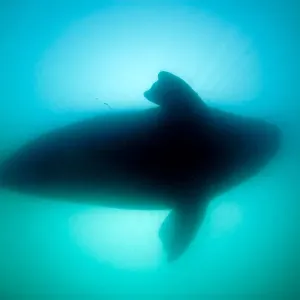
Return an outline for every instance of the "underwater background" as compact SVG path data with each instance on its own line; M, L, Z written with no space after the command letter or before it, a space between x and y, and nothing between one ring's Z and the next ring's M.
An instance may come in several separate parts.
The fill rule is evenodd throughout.
M171 264L166 263L157 232L168 211L126 211L81 204L69 204L27 196L0 190L0 299L128 298L173 299L195 297L202 299L300 299L300 165L299 28L300 4L295 0L266 0L142 1L122 1L12 0L0 2L1 29L0 61L1 65L0 80L0 162L24 142L52 129L108 110L106 103L113 109L144 109L153 105L143 98L143 93L156 81L158 72L162 70L173 72L188 82L209 105L237 113L265 118L278 124L284 132L284 143L278 156L258 175L211 202L205 221L192 245L180 259Z

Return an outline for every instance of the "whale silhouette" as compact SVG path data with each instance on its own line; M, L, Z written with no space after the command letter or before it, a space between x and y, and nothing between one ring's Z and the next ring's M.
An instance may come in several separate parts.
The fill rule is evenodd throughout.
M277 126L260 119L244 117L209 107L191 87L182 79L168 72L163 71L158 74L158 79L149 90L144 93L145 98L158 105L156 107L138 111L117 111L113 109L103 115L78 122L47 133L28 143L19 149L0 166L0 187L10 190L65 201L93 202L100 205L128 209L171 209L158 232L169 261L177 260L186 250L194 238L205 216L206 208L213 198L246 180L260 171L279 150L281 143L281 131Z

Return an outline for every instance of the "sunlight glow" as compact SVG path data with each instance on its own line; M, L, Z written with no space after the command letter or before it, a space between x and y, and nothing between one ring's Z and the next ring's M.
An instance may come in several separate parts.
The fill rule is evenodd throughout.
M95 110L108 109L103 103L108 103L112 108L145 107L152 106L143 97L143 92L150 87L157 77L157 73L161 70L167 70L176 74L188 81L195 90L206 100L212 102L228 102L253 100L260 90L260 68L253 44L232 25L225 22L215 16L186 7L160 7L160 14L155 8L131 7L111 7L71 25L42 57L37 67L37 90L42 98L54 110Z
M149 268L157 266L160 262L162 258L162 251L160 242L157 233L162 222L168 212L164 211L136 211L128 210L106 209L94 209L73 217L71 221L71 226L75 237L80 245L89 253L94 256L101 262L112 264L114 267L130 269L145 268Z

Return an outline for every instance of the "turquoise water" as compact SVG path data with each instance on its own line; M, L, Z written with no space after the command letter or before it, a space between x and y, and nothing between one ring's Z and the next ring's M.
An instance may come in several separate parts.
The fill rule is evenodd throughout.
M182 76L210 105L246 115L263 117L279 124L285 135L283 149L273 162L255 177L216 199L211 204L204 223L191 247L179 260L171 264L166 263L157 232L168 211L127 211L76 204L67 204L8 192L0 190L0 299L64 299L75 296L85 299L92 297L150 297L154 299L200 296L204 299L249 299L295 299L300 295L299 186L300 145L299 120L300 111L299 98L298 58L299 40L297 18L300 9L293 0L279 1L158 1L31 1L1 2L1 53L0 154L0 161L23 143L53 128L100 113L108 109L106 103L114 109L142 109L152 106L141 95L151 86L160 70L167 70Z

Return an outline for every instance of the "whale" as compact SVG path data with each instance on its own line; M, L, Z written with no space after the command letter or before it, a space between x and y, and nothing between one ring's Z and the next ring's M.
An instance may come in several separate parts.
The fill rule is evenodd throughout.
M149 101L156 105L147 109L135 110L122 110L110 109L106 113L92 117L48 131L29 141L14 151L0 166L0 188L21 194L36 196L54 201L66 201L92 204L122 209L153 210L168 209L169 213L160 226L158 234L169 262L179 259L187 250L195 238L207 212L207 207L213 199L233 188L257 174L275 157L282 143L282 132L278 126L261 118L243 116L209 106L185 80L174 74L166 71L160 71L156 80L144 94L144 101Z

